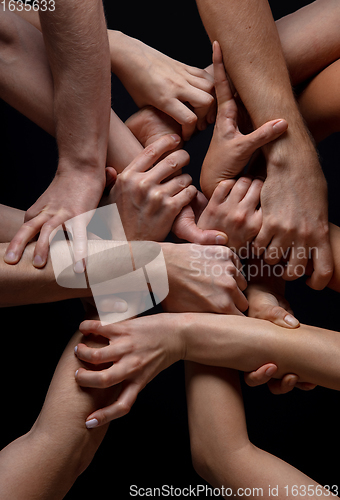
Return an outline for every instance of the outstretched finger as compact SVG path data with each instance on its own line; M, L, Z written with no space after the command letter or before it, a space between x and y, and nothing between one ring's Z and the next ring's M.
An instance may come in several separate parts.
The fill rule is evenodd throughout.
M86 421L86 427L89 429L101 426L113 420L121 417L126 415L131 409L141 389L140 385L130 382L126 382L123 387L119 396L117 400L112 404L89 415Z

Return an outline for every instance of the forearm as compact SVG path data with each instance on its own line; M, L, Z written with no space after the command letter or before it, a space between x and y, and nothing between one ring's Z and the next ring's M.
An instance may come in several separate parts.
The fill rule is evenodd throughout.
M252 371L269 362L276 364L279 368L276 376L280 378L287 373L296 373L301 381L306 381L330 388L340 390L339 364L340 338L340 333L306 325L302 325L296 330L285 329L266 321L237 316L211 315L202 314L197 317L191 316L192 320L184 327L185 359L200 363L231 368L248 372Z
M0 454L0 495L2 499L31 500L38 498L42 500L58 500L63 498L79 475L84 471L91 461L107 430L107 425L90 431L83 425L87 415L99 407L112 401L117 388L103 391L89 390L81 390L75 381L74 374L81 364L74 355L74 347L81 340L91 346L100 346L100 342L89 339L82 339L81 333L77 332L70 341L63 354L52 379L43 407L37 420L29 432L4 448Z
M242 100L252 120L255 129L274 118L285 118L289 125L288 130L283 136L263 148L266 156L270 155L272 160L267 168L271 171L271 164L280 165L287 162L284 151L295 144L300 144L300 151L305 151L309 156L313 150L311 142L296 104L282 50L280 40L269 5L267 0L261 0L257 2L250 0L235 1L211 0L197 0L198 5L202 19L211 41L218 40L222 49L226 70Z
M110 114L111 89L110 76L110 57L108 40L102 2L98 0L94 2L89 1L73 4L63 0L57 4L55 11L39 12L41 25L48 57L54 81L54 106L56 135L59 151L59 164L68 169L94 169L102 172L103 178L106 157Z
M292 84L296 85L306 80L320 71L340 57L340 35L339 31L340 11L340 3L336 0L317 0L289 15L284 17L276 22L279 35L285 60L289 71Z

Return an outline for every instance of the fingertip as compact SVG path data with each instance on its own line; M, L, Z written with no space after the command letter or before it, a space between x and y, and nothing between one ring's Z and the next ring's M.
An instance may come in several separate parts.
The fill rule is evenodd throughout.
M85 424L88 430L89 429L95 428L99 426L100 426L98 419L89 417L86 421Z
M8 264L15 264L17 263L19 259L17 254L16 253L12 251L9 251L4 255L3 260Z
M45 259L40 255L35 255L33 261L33 266L40 269L44 267L46 263Z
M273 123L272 127L275 133L280 135L288 129L288 124L286 120L282 119L279 120Z
M294 329L300 326L300 324L298 320L292 315L291 314L287 314L283 319L284 321L288 327Z

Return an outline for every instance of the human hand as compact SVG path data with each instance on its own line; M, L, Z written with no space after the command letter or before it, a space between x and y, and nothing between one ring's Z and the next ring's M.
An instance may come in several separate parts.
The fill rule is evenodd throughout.
M191 183L191 178L187 173L167 179L176 173L189 162L189 155L183 150L172 152L154 166L161 156L175 148L180 143L180 137L168 135L160 138L151 144L126 167L123 172L118 175L115 183L108 196L102 200L102 204L109 204L116 203L122 222L126 236L130 240L142 240L163 241L170 231L174 220L183 207L193 199L196 194L196 189Z
M121 33L109 31L109 37L112 41L111 46L112 70L118 77L134 100L138 107L143 107L147 105L152 105L175 119L182 127L182 137L186 141L190 138L197 126L198 130L202 130L207 127L206 116L214 100L213 93L214 82L211 76L205 70L186 65L171 58L135 39ZM120 47L119 52L114 48L118 43ZM118 37L124 40L117 41ZM189 107L184 103L189 103Z
M249 303L248 316L254 318L267 320L281 327L293 329L299 327L299 321L295 318L288 302L284 297L285 283L283 279L268 275L264 277L258 274L253 283L249 283L246 294ZM294 374L287 374L280 380L276 380L272 378L276 373L278 368L274 363L269 363L250 373L245 373L244 378L247 384L252 387L267 383L270 391L274 394L284 394L290 391L295 387L305 390L312 390L316 385L298 381L298 376Z
M202 245L226 245L228 240L227 236L223 231L219 231L212 229L203 229L198 227L197 222L208 203L208 201L200 191L197 191L197 195L191 202L183 208L175 220L172 227L172 231L179 239Z
M207 246L192 244L181 244L161 243L162 248L167 268L169 284L169 294L162 303L163 309L169 312L207 312L240 315L248 308L248 303L243 293L247 285L246 281L242 273L242 265L237 255L228 248L217 245Z
M102 348L89 348L84 343L77 344L76 355L80 360L93 365L93 370L87 370L81 367L76 373L76 380L82 387L94 387L103 389L121 383L122 388L117 400L111 405L96 411L87 417L86 424L88 428L96 427L127 414L136 400L138 393L160 372L183 357L183 343L180 336L181 328L181 316L176 314L159 314L134 319L102 327L99 321L84 321L79 328L82 333L87 336L92 333L97 336L104 337L109 340L109 345ZM104 363L113 363L111 367L98 371L94 371L96 367Z
M25 215L25 221L8 246L4 259L9 264L16 264L20 259L27 244L39 233L33 256L33 265L38 268L44 267L47 261L49 248L49 241L53 230L70 219L84 214L83 218L79 216L73 224L69 223L66 228L72 233L75 268L75 272L83 272L87 253L87 238L86 229L91 217L87 212L97 207L105 186L105 175L103 167L103 177L99 176L97 171L95 174L84 171L77 173L58 170L51 184L35 203L28 209Z
M215 87L217 102L217 116L213 136L201 169L201 187L204 194L210 198L214 190L221 181L235 177L244 169L254 152L260 147L277 138L287 130L288 126L287 121L279 119L270 121L245 136L240 131L238 125L238 108L228 82L223 63L221 50L218 42L213 43L213 56Z
M333 259L329 241L329 234L327 200L327 186L316 153L306 154L304 162L300 158L300 153L297 148L293 148L294 154L287 154L283 160L285 164L273 170L267 158L267 170L268 174L261 191L261 202L263 221L261 229L254 242L254 249L257 256L264 254L264 260L269 264L273 265L278 263L283 259L288 261L283 276L284 280L293 280L304 275L308 259L312 260L314 270L307 283L312 289L322 289L327 285L333 275Z
M181 135L181 127L172 117L152 106L145 106L129 117L125 122L125 124L130 130L142 145L144 148L164 135L173 134ZM181 140L177 147L178 148L183 147L183 141Z
M222 181L215 189L205 209L198 220L198 227L202 229L212 229L224 231L228 237L228 246L237 252L253 240L260 230L262 222L262 212L260 207L259 209L260 194L263 183L260 179L252 179L248 177L241 177L237 181L232 179Z

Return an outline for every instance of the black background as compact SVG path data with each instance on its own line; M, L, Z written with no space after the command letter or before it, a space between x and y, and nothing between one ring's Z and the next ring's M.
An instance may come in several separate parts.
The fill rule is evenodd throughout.
M132 483L146 488L166 484L180 487L204 483L191 466L185 402L183 364L178 363L161 374L143 390L129 415L112 423L107 435L92 464L78 480L66 498L70 500L84 498L129 498L129 488ZM74 300L58 303L1 309L1 346L2 407L0 416L1 442L3 446L30 429L39 411L55 367L66 343L81 321L83 313L80 301ZM272 396L266 387L251 389L243 387L250 439L255 444L287 461L322 484L340 484L337 461L339 398L335 391L319 388L307 393L296 390L284 396ZM211 63L211 46L198 15L194 0L169 2L128 2L124 5L106 1L105 8L109 28L120 30L143 41L174 58L195 66L204 67ZM0 101L2 121L1 146L0 202L25 210L36 200L52 180L57 164L57 149L53 139L4 103ZM288 296L296 315L302 322L337 330L338 295L331 291L315 292L306 287L303 279L288 285ZM339 134L335 134L320 145L320 157L329 183L330 221L340 224L338 193ZM212 127L193 138L187 146L191 156L191 164L187 169L196 180L211 135ZM124 120L137 109L118 80L112 77L112 105L119 116ZM301 1L273 0L271 4L274 16L278 18L311 2Z

